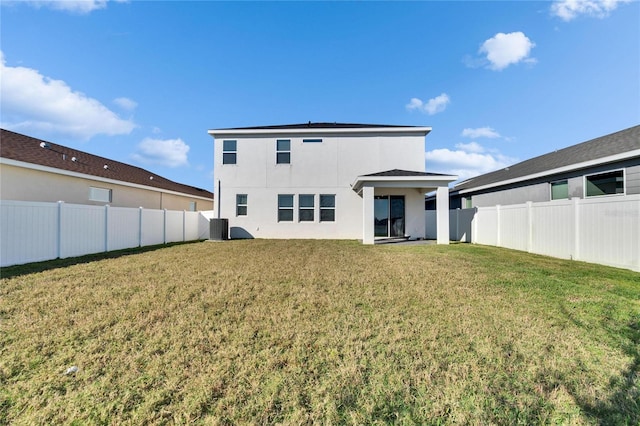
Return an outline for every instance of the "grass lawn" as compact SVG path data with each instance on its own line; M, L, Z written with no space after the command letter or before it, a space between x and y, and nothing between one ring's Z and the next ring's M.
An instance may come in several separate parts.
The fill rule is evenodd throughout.
M640 424L640 273L483 246L365 246L349 241L252 240L218 243L206 242L6 268L0 281L0 423L25 424L239 424L388 424ZM80 369L74 374L62 374L73 365Z

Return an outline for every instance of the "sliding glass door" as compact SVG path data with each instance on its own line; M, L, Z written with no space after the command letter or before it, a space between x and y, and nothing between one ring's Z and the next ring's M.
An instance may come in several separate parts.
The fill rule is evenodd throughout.
M403 237L405 232L405 201L404 196L375 196L374 201L374 237Z

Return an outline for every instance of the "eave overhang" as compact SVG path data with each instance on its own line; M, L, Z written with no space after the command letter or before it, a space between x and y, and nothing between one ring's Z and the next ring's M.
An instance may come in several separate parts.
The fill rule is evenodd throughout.
M465 184L472 183L475 178L471 178L459 183L452 190L459 194L465 194L484 190L540 178L587 168L600 165L622 161L636 157L640 157L640 149L638 149L618 154L569 165L536 173L525 175L510 179L506 179L483 185L461 189L456 188Z
M411 126L405 127L370 127L348 128L311 128L289 129L259 129L212 129L207 132L214 137L220 136L224 137L243 136L258 136L263 135L267 136L278 135L298 135L302 136L311 134L316 135L348 134L352 135L359 134L410 134L426 136L433 128L426 126L423 127Z
M138 184L121 180L106 178L94 175L87 174L65 170L57 168L30 163L6 158L0 157L0 164L50 173L89 180L97 182L102 182L122 186L156 192L181 196L206 201L212 201L212 198L162 188Z

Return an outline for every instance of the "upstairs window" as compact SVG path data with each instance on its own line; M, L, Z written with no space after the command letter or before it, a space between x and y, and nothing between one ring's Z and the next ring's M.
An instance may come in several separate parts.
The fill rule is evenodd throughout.
M112 190L110 189L94 187L90 187L89 192L89 200L92 201L108 203L112 201Z
M331 194L320 194L320 222L335 222L335 195Z
M608 195L624 194L624 175L623 170L610 172L587 176L585 176L585 197Z
M294 196L286 194L278 194L278 222L289 222L293 221L293 202Z
M223 140L223 164L236 164L237 158L237 140Z
M236 194L236 215L239 216L247 216L248 196L247 194Z
M304 221L309 221L314 222L314 200L315 196L312 194L299 194L299 221L303 222Z
M189 211L197 211L197 202L195 201L190 201L189 206Z
M303 143L322 143L323 140L321 139L303 139Z
M290 140L280 139L276 141L276 164L290 164L290 146L291 148Z
M551 200L567 199L569 198L568 189L568 180L561 180L563 181L551 182Z

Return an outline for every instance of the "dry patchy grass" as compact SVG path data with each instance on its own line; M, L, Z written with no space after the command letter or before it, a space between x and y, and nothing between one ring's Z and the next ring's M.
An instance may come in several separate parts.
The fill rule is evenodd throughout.
M166 424L177 423L228 424L246 423L265 424L470 424L638 424L640 420L640 275L632 272L481 246L364 246L348 241L256 241L204 242L118 255L5 269L0 284L0 423L31 424ZM80 367L75 375L62 374L71 364Z

